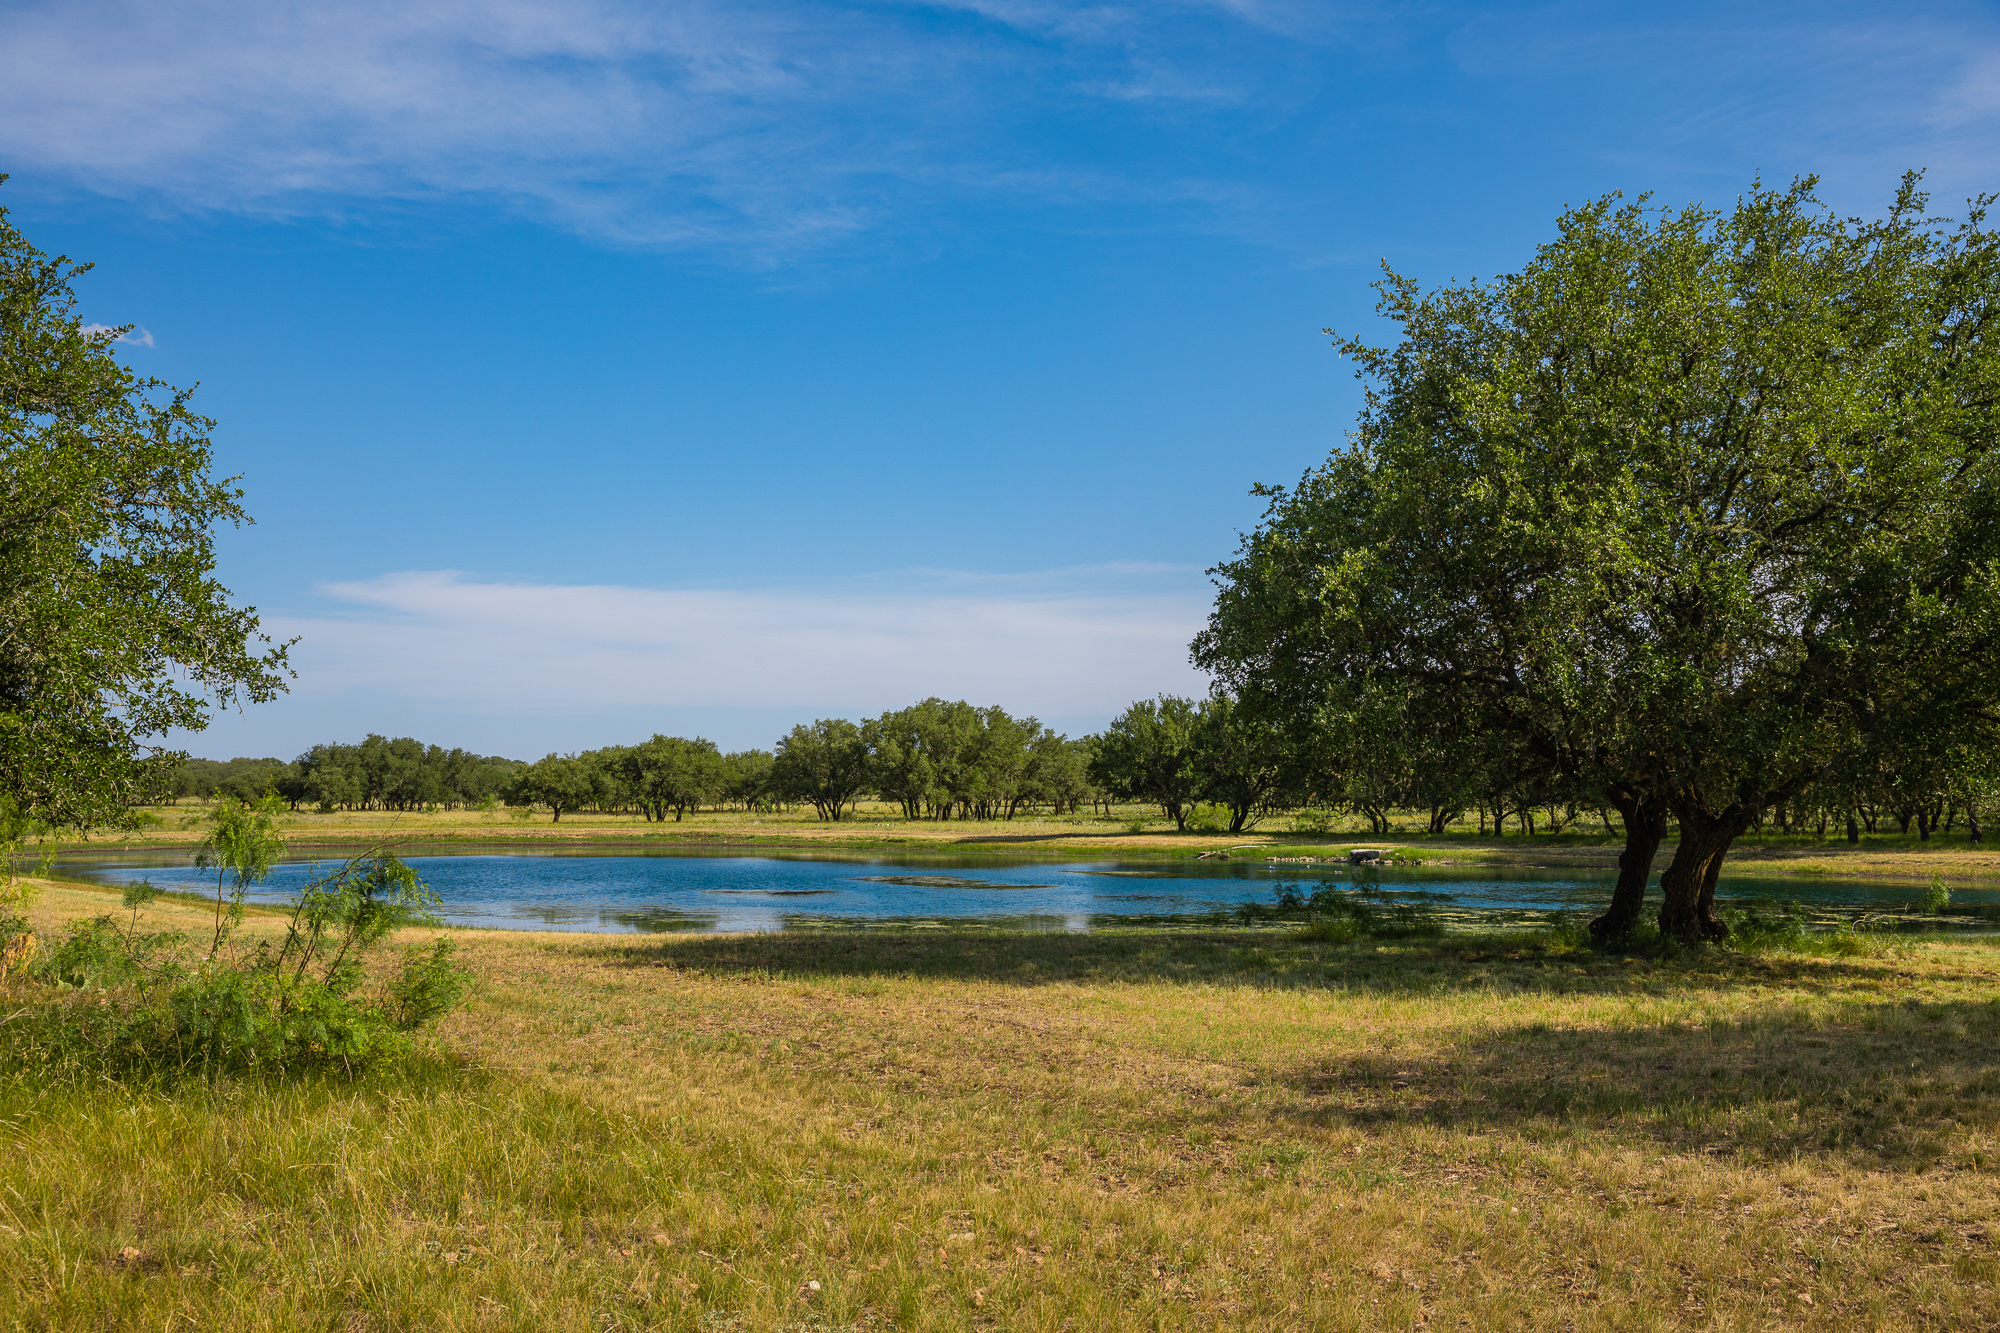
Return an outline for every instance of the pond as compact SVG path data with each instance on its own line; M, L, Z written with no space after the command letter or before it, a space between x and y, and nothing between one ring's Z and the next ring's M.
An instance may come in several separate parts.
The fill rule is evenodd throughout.
M1104 861L1036 861L1017 858L769 852L721 854L706 850L599 848L568 851L477 849L405 857L443 902L442 917L453 925L602 932L762 931L846 925L949 925L1075 931L1119 925L1202 922L1250 903L1269 905L1279 884L1366 886L1424 903L1456 928L1494 928L1546 920L1554 913L1601 909L1610 894L1612 872L1392 867L1378 870L1327 863ZM1724 877L1718 898L1795 898L1821 911L1900 910L1922 898L1922 884ZM214 874L194 871L187 853L73 854L57 864L62 871L113 885L145 878L160 887L213 894ZM1990 929L2000 924L2000 891L1953 889L1954 923ZM315 862L290 858L248 896L252 902L285 902L313 872Z

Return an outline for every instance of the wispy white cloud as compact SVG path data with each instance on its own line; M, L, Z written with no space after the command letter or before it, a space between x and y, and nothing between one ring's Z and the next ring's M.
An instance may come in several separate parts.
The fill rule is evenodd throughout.
M872 712L931 695L966 698L1045 716L1109 714L1134 698L1164 691L1199 694L1206 684L1187 661L1187 645L1208 611L1208 590L1191 570L1105 566L1026 576L921 574L809 589L742 590L553 585L483 579L449 571L407 572L323 588L342 608L332 615L271 618L273 632L301 636L299 694L352 694L420 701L461 712L601 709L631 706L793 708L806 712Z
M616 240L652 244L740 244L783 252L854 234L944 191L984 181L999 198L1018 187L1022 168L1064 176L1045 148L1024 157L1007 140L1016 122L1048 116L1070 100L1213 100L1228 83L1179 60L1141 8L1054 6L1010 22L1013 32L968 26L947 12L810 0L687 1L665 7L626 0L344 0L315 6L206 0L164 7L133 0L35 0L0 12L0 155L93 189L196 210L318 214L387 201L489 200ZM1150 198L1178 193L1174 181L1127 184Z
M1926 0L1893 13L1856 4L1625 6L1342 3L1338 0L945 0L921 6L850 0L331 0L317 4L240 0L21 0L0 8L0 160L16 172L171 209L346 217L449 204L520 213L617 243L718 248L775 262L879 231L902 233L969 200L988 212L1122 208L1204 229L1264 236L1323 205L1329 168L1366 169L1367 147L1329 158L1328 135L1393 140L1416 123L1511 114L1491 91L1526 88L1549 105L1521 123L1605 159L1738 179L1746 163L1872 172L1884 163L1933 165L1944 188L1985 180L2000 161L2000 26L1981 6Z
M151 332L140 326L135 325L129 327L116 338L116 342L131 345L149 347L155 346L155 340ZM107 334L116 331L116 327L97 323L85 323L80 326L80 331L87 335Z

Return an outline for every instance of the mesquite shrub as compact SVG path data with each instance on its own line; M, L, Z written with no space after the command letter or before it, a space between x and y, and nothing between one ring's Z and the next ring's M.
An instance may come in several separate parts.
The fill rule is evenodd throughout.
M461 1003L471 979L456 963L451 939L406 947L397 966L370 969L368 957L398 926L435 923L429 909L436 901L410 868L391 855L372 851L310 880L294 904L282 939L239 949L227 935L198 957L181 934L138 933L136 909L151 893L150 886L134 886L125 899L134 912L128 925L109 915L76 922L35 964L30 975L50 994L33 1011L36 1040L118 1065L180 1071L280 1074L325 1068L355 1073L410 1051L412 1036Z

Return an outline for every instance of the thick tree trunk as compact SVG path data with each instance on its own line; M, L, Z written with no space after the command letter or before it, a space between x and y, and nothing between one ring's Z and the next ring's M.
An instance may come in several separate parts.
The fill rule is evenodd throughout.
M1589 924L1593 939L1606 942L1626 936L1639 922L1651 868L1666 828L1668 813L1663 802L1614 794L1612 801L1622 816L1626 832L1625 847L1618 860L1619 874L1608 910Z
M1860 840L1860 830L1853 811L1851 809L1847 812L1846 821L1846 840L1851 844L1857 844Z
M1729 930L1713 911L1714 892L1721 866L1732 842L1751 825L1755 812L1737 804L1718 812L1709 811L1698 799L1675 802L1675 812L1682 832L1673 860L1661 877L1662 903L1659 920L1662 935L1688 943L1726 939Z
M1980 824L1976 807L1968 803L1966 810L1970 843L1983 843L1983 832Z

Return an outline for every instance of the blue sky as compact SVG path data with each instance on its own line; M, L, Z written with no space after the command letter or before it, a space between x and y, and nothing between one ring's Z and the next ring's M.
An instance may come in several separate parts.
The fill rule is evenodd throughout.
M14 3L0 7L0 199L36 243L99 264L82 286L89 320L141 326L122 354L143 371L200 388L224 471L242 474L257 525L223 539L221 578L281 635L301 635L293 693L186 740L196 754L282 754L375 730L526 757L670 732L766 746L794 719L877 712L931 693L997 703L1081 732L1140 695L1202 688L1185 655L1209 599L1204 573L1257 517L1251 482L1290 480L1341 441L1360 391L1319 330L1368 331L1381 260L1428 283L1510 270L1549 234L1561 207L1612 190L1724 204L1752 180L1816 173L1839 208L1876 212L1905 168L1924 168L1941 210L2000 181L2000 15L1991 4L1583 5L611 3Z

